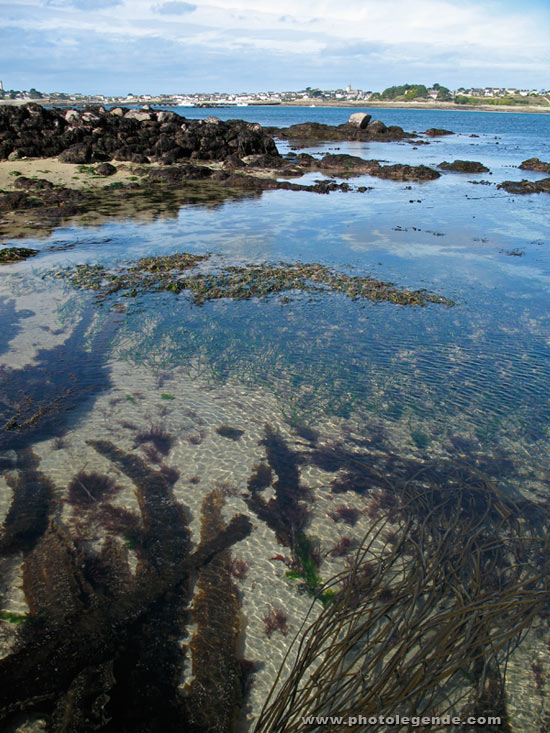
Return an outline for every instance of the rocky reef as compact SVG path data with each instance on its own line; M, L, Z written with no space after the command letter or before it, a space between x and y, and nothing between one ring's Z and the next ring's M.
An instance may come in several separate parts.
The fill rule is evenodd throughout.
M64 162L82 164L115 160L143 163L154 161L171 163L190 158L208 161L221 161L233 154L240 156L256 154L277 154L276 146L271 136L258 125L237 120L223 122L214 117L203 120L187 120L173 112L116 108L107 111L102 107L93 107L82 110L47 109L38 104L31 103L20 107L0 106L0 160L28 157L59 157Z

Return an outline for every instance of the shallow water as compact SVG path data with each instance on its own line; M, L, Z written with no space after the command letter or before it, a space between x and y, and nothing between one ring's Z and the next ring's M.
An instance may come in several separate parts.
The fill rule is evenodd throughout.
M334 151L394 162L435 166L443 160L476 159L490 168L490 174L443 173L437 181L407 184L362 176L350 180L368 191L319 195L303 192L276 191L215 207L182 206L176 217L144 221L116 218L94 227L72 225L57 229L46 239L23 238L4 243L40 249L38 257L0 270L0 361L3 379L2 416L21 409L25 382L37 407L63 396L52 419L31 424L21 434L7 433L2 458L9 464L16 450L31 446L40 459L40 468L61 491L78 470L112 472L113 467L85 441L105 438L129 453L145 456L136 436L150 425L162 426L174 439L165 461L181 473L173 492L189 513L192 543L199 541L201 501L216 484L226 488L225 522L238 513L251 514L242 496L254 466L265 457L266 423L278 431L292 450L300 451L304 441L294 428L303 425L318 431L322 445L349 444L350 435L374 440L373 448L426 464L445 459L476 467L510 496L531 498L548 491L550 344L550 251L547 195L513 196L495 187L501 180L540 179L544 174L516 170L521 161L534 156L549 161L550 116L544 115L379 110L375 116L411 131L443 126L458 133L415 148L407 143L333 143L306 149L313 155ZM340 294L289 294L289 303L277 297L241 302L221 300L194 307L184 295L153 293L104 301L52 278L51 272L67 265L92 262L113 266L143 257L184 252L213 254L222 264L318 262L349 273L370 275L412 289L424 288L455 300L454 308L433 304L420 308L354 301ZM311 601L284 577L285 565L272 558L285 553L271 529L256 518L253 534L234 548L250 569L240 585L244 623L240 644L245 658L260 662L240 727L250 729L292 634L265 634L263 617L273 608L285 608L291 631L297 631ZM369 498L350 492L336 497L329 487L337 473L314 466L300 467L300 480L312 493L308 532L329 549L344 533L359 539L369 526L365 514L353 528L334 521L328 513L335 501L365 512ZM178 108L186 117L242 118L280 126L311 119L336 125L346 121L349 109L251 108L213 111ZM14 580L5 584L4 609L26 614L25 602ZM137 510L131 482L119 473L121 505ZM326 557L318 570L325 580L341 568L343 562ZM0 517L8 514L12 491L1 478ZM244 432L234 441L216 431L224 424ZM519 692L515 704L518 721L529 714ZM65 504L61 518L72 527L76 518ZM535 685L529 669L517 687ZM529 720L513 729L529 730ZM187 660L183 680L191 677Z

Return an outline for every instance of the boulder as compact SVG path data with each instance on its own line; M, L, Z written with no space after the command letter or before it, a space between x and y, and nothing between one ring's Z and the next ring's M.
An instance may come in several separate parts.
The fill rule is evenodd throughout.
M64 118L68 123L72 124L79 121L80 119L80 115L78 111L73 109L70 109L65 113Z
M124 111L123 109L119 107L114 107L116 108L111 109L109 113L109 114L113 116L120 117L124 116Z
M103 163L95 167L94 172L95 174L103 176L109 176L114 175L117 171L116 167L109 163Z
M520 169L536 171L547 173L550 173L550 163L541 161L539 158L533 158L525 160L521 163L519 167Z
M375 134L382 134L386 133L388 129L386 125L382 121L378 120L374 120L368 124L366 129L368 133Z
M136 109L132 109L124 114L124 119L132 119L136 120L140 122L148 121L154 118L151 112Z
M84 143L78 143L63 151L59 156L59 160L62 162L76 164L84 164L89 163L92 159L92 150L91 146Z
M205 123L213 125L218 125L222 122L219 118L212 116L210 116L204 119Z
M357 112L350 115L348 122L351 125L359 128L360 129L365 129L368 125L371 120L371 115L365 113Z
M444 161L438 165L440 169L458 172L473 173L487 172L490 170L479 162L475 161L456 160L451 163Z
M29 178L25 176L20 176L16 178L14 184L14 188L24 190L49 190L54 188L54 184L49 181L45 179L37 179Z
M454 134L453 132L445 129L437 128L428 128L430 129L426 130L424 134L429 136L432 137L449 135Z

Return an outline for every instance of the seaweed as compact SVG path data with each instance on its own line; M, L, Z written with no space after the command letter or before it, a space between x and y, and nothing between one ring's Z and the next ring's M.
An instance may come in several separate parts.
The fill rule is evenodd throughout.
M366 718L383 715L442 715L452 709L463 718L472 713L499 715L508 730L504 684L507 661L536 618L546 613L549 591L548 558L539 552L549 545L548 515L520 513L519 507L479 473L443 466L425 466L388 492L397 504L392 522L385 516L375 519L346 569L326 582L320 591L333 595L320 613L312 608L312 620L305 622L286 654L297 652L289 674L281 668L254 730L259 731L298 730L305 716L330 716L347 719L358 711ZM363 730L378 730L378 724L366 723ZM447 483L433 483L445 475Z
M121 322L121 315L109 314L97 335L92 338L89 351L84 346L85 336L92 322L94 310L90 307L85 310L81 319L65 342L53 348L40 350L32 363L20 369L0 367L0 451L19 450L35 442L64 435L70 411L87 403L86 408L91 410L93 403L88 398L109 386L110 381L104 358L114 333Z
M243 675L244 668L237 654L238 643L241 627L239 614L240 604L237 589L232 580L234 565L230 549L222 551L206 566L199 571L197 582L198 594L193 603L193 616L197 629L191 642L193 680L184 690L188 707L191 730L219 733L234 730L239 711L243 704L246 681ZM221 515L224 499L220 490L216 489L207 495L203 501L201 513L201 544L216 536L224 527Z
M68 486L68 497L67 501L74 506L86 510L98 502L113 498L121 488L110 476L105 475L95 472L87 473L84 471L80 471L72 479Z
M234 441L238 441L244 433L244 431L240 429L232 427L224 424L216 428L216 433L223 437L227 438Z
M154 424L148 429L140 432L135 436L134 446L136 447L145 443L151 443L156 450L165 457L169 453L173 445L174 439L163 429L161 425Z
M288 616L281 608L272 608L269 612L264 615L263 620L265 632L266 636L270 637L276 631L284 635L287 635L289 631L287 623L288 621Z
M190 600L193 574L251 531L249 520L238 516L191 551L184 509L174 500L170 483L161 472L150 469L140 458L122 451L107 441L89 441L92 446L127 475L136 485L141 517L100 502L97 516L113 533L105 539L99 551L91 549L85 536L75 536L59 519L51 517L45 530L24 555L24 591L31 614L21 626L18 646L0 661L0 719L5 725L18 710L37 711L49 720L50 725L65 730L91 730L105 725L107 730L164 731L187 729L188 712L179 684L183 652L177 641L183 635L187 617L185 610ZM124 545L116 535L120 529L123 535L134 531L139 538L136 574L130 573Z
M49 520L55 509L56 490L52 483L38 470L39 462L38 458L30 448L25 448L18 452L15 466L18 470L17 478L6 474L5 479L13 491L13 497L0 534L0 555L10 555L32 549L47 528Z
M360 511L352 507L341 505L334 510L328 512L329 517L336 522L342 521L350 526L354 526L357 522L360 515Z

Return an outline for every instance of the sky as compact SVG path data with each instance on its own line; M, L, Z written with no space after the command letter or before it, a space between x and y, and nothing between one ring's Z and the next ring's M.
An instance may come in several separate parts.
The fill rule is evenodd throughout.
M0 1L2 24L0 50L0 77L6 89L97 93L110 95L202 92L284 91L311 88L334 89L350 86L372 92L403 83L441 84L450 88L495 86L550 89L550 0L414 0L196 0L18 0L11 2Z

